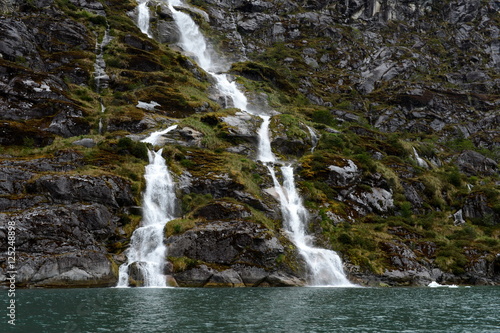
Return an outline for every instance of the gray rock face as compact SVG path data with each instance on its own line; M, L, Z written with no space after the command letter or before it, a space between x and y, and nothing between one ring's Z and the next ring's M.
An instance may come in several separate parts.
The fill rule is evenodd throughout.
M79 176L60 176L43 176L37 179L27 187L29 193L42 193L46 194L49 200L54 203L85 202L92 202L99 203L118 208L121 206L130 206L135 203L130 191L124 191L129 185L121 178L109 176L105 177Z
M201 224L179 235L174 235L167 238L168 257L185 257L207 263L181 272L174 272L173 275L177 282L181 286L257 286L265 282L272 286L287 285L303 285L302 281L291 268L279 263L278 258L285 256L286 250L277 237L272 235L271 231L255 223L232 220L230 222L212 221ZM228 268L221 271L209 268L209 264ZM280 279L273 277L280 275Z
M229 135L236 138L255 144L258 140L257 134L256 134L258 126L257 125L257 119L249 114L239 112L232 116L228 116L221 119L229 126Z
M119 177L73 176L64 173L76 169L83 156L67 150L54 156L30 160L3 160L0 164L0 211L5 212L0 214L0 247L7 250L7 238L8 226L14 225L16 229L17 283L22 286L58 287L79 286L110 286L116 284L116 273L110 260L107 247L112 239L117 239L117 233L121 226L119 214L129 210L135 203L129 184ZM0 262L0 285L6 281L6 254ZM47 175L47 170L53 174Z
M465 151L456 158L456 163L460 170L464 173L470 175L478 175L478 174L490 176L493 175L498 174L498 168L497 163L493 160L484 156L477 152L471 151Z
M494 211L490 206L487 199L483 193L472 193L466 200L465 204L462 209L464 217L472 219L478 224L487 225L491 226L500 224L500 218L499 214Z
M18 259L17 266L18 271L17 280L20 285L43 286L64 286L93 285L100 286L111 285L116 279L102 242L114 235L118 220L105 206L99 204L85 205L74 204L57 208L46 206L31 208L15 215L1 215L0 232L5 243L7 226L13 223L18 231L16 241L16 247ZM0 280L5 282L5 269L0 274ZM6 244L2 244L2 248L6 248Z
M0 23L0 52L3 58L11 61L28 62L31 68L43 69L43 62L37 50L35 37L29 30L27 26L23 22L13 19L3 19Z
M14 121L27 121L26 125L22 126L12 123L4 123L2 127L5 134L2 144L11 145L21 144L22 137L32 138L36 146L43 146L51 143L53 139L52 133L66 137L85 134L89 132L90 126L84 118L84 111L66 96L65 92L68 88L62 78L74 78L78 82L88 74L82 75L82 69L75 66L73 72L69 70L61 71L61 67L74 60L75 54L64 53L77 46L83 52L92 48L88 38L88 32L84 26L71 20L58 19L50 20L45 20L36 15L17 18L7 18L0 23L0 54L2 58L12 63L4 62L0 65L0 89L2 93L0 99L0 119ZM57 60L46 60L47 53L60 55Z

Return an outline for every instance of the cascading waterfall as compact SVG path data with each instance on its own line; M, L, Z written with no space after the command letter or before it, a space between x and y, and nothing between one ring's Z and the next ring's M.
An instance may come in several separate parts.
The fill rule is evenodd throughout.
M137 228L132 235L130 245L126 252L128 262L120 266L119 273L119 279L117 287L128 287L129 283L129 270L134 264L139 272L145 287L166 287L166 278L163 271L166 252L166 248L163 242L164 228L167 223L175 218L176 199L175 190L175 184L172 179L170 173L162 156L162 149L156 152L152 151L148 152L150 164L146 168L145 174L146 184L146 188L143 200L143 217L141 227ZM178 126L174 125L165 130L153 133L150 137L142 141L155 143L158 137L167 133Z
M109 25L105 30L103 38L101 42L96 41L96 61L94 64L94 73L96 89L96 93L100 93L102 89L104 89L108 87L109 76L107 74L105 70L106 68L106 64L104 58L104 49L110 42L114 38L109 35L109 29L110 31Z
M312 145L311 152L315 152L314 151L319 141L319 139L315 132L314 131L311 127L307 126L307 128L310 134L311 138Z
M275 187L279 197L284 218L284 223L294 242L307 263L310 273L309 284L317 286L352 286L345 276L339 256L333 251L311 247L312 238L305 233L305 227L308 221L308 214L295 187L293 169L290 165L281 167L284 180L282 187L275 174L274 165L277 161L272 152L269 135L269 127L271 116L249 110L247 99L243 92L239 90L235 82L230 82L227 75L215 73L222 66L213 62L204 37L196 24L189 15L173 8L184 4L178 0L170 0L168 4L181 34L180 47L186 52L193 55L199 66L215 78L217 83L217 88L223 96L231 98L234 106L248 113L261 117L262 123L258 132L259 142L257 159L266 164L273 179Z
M284 221L286 229L289 233L292 240L299 250L305 261L308 266L309 274L309 285L314 286L323 286L346 287L354 286L348 280L343 270L341 259L334 251L314 247L311 245L313 238L307 234L305 229L308 221L308 213L302 202L302 200L296 189L294 178L293 167L289 165L280 167L283 177L283 185L281 186L277 178L272 164L268 164L267 166L272 177L276 191L279 197Z
M106 71L106 64L104 58L104 48L110 43L113 38L109 33L110 29L109 24L108 24L103 37L101 43L98 42L98 38L96 38L96 46L95 50L96 54L96 60L94 64L94 78L95 82L96 92L100 94L102 90L108 87L109 77ZM103 128L102 118L100 118L98 126L99 126L98 130L99 134L102 134ZM106 109L101 98L100 105L101 109L101 113L104 113Z
M423 168L428 168L428 166L427 162L420 157L416 149L413 146L413 150L416 162L417 162L417 165Z
M272 151L270 142L269 133L270 116L260 116L263 120L262 124L258 131L259 142L258 145L258 157L257 159L264 163L270 162L273 163L277 160L276 159Z
M181 34L180 39L179 46L187 53L194 56L198 65L213 77L216 81L218 90L223 96L231 98L234 107L242 110L251 113L247 108L248 104L246 96L238 88L235 81L231 82L226 74L216 73L224 67L223 64L214 62L211 55L205 39L199 28L189 15L183 12L177 10L173 7L183 5L181 1L175 0L168 1L169 8L172 12L174 20L178 27Z
M147 8L148 0L141 0L137 8L137 25L141 31L142 33L146 34L149 38L153 37L150 32L150 14L148 6Z

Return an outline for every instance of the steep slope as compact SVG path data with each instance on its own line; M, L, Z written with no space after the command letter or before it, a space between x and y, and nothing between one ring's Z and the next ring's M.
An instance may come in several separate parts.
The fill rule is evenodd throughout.
M190 7L181 9L196 20L211 43L213 53L224 60L221 71L230 71L253 105L275 113L270 124L272 150L283 160L297 162L298 185L311 216L309 232L315 234L317 245L335 250L342 256L351 280L364 284L426 284L433 280L443 283L498 284L500 280L499 88L499 4L495 1L431 0L299 1L192 1ZM16 225L17 268L19 285L54 286L116 285L117 265L126 261L123 252L141 217L140 205L147 146L139 141L152 131L176 123L179 127L162 138L163 154L177 183L181 217L166 225L165 236L169 259L168 271L180 286L302 285L306 275L304 263L283 231L281 214L271 178L263 164L255 161L261 118L241 112L215 90L213 79L175 45L180 40L170 11L163 1L148 1L151 39L137 27L137 4L133 1L90 2L77 0L0 1L0 109L1 125L0 232L8 236L8 225ZM7 254L0 255L0 280L5 281Z

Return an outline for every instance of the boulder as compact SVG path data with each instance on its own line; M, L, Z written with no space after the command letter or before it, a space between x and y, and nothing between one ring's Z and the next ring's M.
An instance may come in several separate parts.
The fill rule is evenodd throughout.
M225 220L240 219L252 216L250 210L243 205L235 202L226 201L222 200L217 200L202 207L197 209L193 214L194 217L201 218L208 220Z
M72 144L78 146L82 146L87 148L91 148L95 146L96 146L96 142L93 139L89 138L85 138L83 139L74 141Z
M279 262L278 257L284 257L287 252L279 239L270 230L255 223L237 220L229 221L215 221L199 224L193 228L181 234L170 236L166 241L169 257L186 257L204 263L186 271L174 272L173 275L180 286L196 285L203 286L239 286L251 284L260 284L265 278L273 286L297 283L300 279L288 265ZM275 275L288 277L283 279L271 278ZM226 267L223 270L206 267Z
M352 185L360 181L361 171L355 163L352 160L340 159L336 163L327 167L329 171L328 176L327 183L332 186L337 187L343 187Z

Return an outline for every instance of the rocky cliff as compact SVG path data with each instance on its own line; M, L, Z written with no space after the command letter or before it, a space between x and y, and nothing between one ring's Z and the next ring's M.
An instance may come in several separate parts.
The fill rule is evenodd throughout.
M498 168L500 139L500 6L497 1L463 0L305 0L191 0L183 10L195 19L209 41L213 52L225 61L220 70L229 72L254 105L274 113L270 125L271 147L281 159L295 163L297 183L310 214L309 230L319 246L334 249L342 256L350 279L359 284L420 285L429 283L500 284L500 181ZM0 250L7 249L8 225L16 225L16 265L19 286L108 286L116 284L118 265L124 262L130 235L140 222L144 167L147 162L147 146L139 141L152 131L174 124L179 126L162 138L163 154L177 182L180 216L165 228L165 243L168 248L168 272L180 286L264 286L303 285L307 274L302 260L284 232L279 204L266 168L255 159L261 118L243 113L217 92L212 79L176 46L180 36L167 5L161 1L149 1L151 39L137 27L137 3L133 1L39 0L0 0ZM0 256L0 281L6 283L7 251Z

